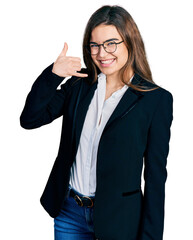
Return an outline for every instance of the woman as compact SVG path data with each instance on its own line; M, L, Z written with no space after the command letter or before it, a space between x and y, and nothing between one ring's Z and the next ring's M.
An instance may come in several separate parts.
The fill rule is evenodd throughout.
M63 115L63 121L60 145L57 157L41 199L41 203L50 216L54 218L55 225L55 239L70 239L135 240L161 240L163 236L164 219L165 183L167 177L166 162L169 149L170 129L173 117L172 112L173 97L170 92L155 84L147 61L143 42L136 24L128 12L120 6L106 6L99 8L90 18L85 30L83 42L83 55L86 69L81 68L80 58L66 56L68 47L66 43L57 60L45 69L36 80L27 98L20 120L21 126L27 129L33 129L49 123ZM144 176L145 184L144 191L141 190L141 178L143 163L144 161ZM67 76L71 77L57 91L58 86Z

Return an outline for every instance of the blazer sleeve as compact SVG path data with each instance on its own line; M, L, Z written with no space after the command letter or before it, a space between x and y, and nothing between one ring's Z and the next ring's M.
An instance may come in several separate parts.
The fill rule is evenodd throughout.
M140 236L140 240L163 240L164 220L164 213L165 191L165 184L167 177L167 170L166 168L168 152L169 152L170 130L171 125L173 118L173 98L172 94L168 91L164 89L154 113L150 127L148 135L147 144L144 156L144 178L145 182L143 204L142 218Z
M52 72L54 62L41 73L33 84L31 90L28 94L24 107L20 117L20 124L23 128L28 129L34 129L51 122L62 115L65 101L65 98L71 87L71 84L73 80L73 76L69 79L63 84L61 85L59 90L56 89L64 79L64 77L61 77Z

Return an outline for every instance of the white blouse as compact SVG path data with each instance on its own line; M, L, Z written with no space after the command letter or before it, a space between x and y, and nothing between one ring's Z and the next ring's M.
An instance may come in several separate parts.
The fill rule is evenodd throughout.
M80 138L80 140L75 160L71 168L71 172L70 176L69 187L74 189L80 193L86 196L94 196L96 188L96 170L97 152L100 139L104 128L107 122L118 103L129 86L125 85L120 89L114 92L109 98L105 100L106 90L106 75L101 72L98 76L98 83L95 92L88 109L84 123ZM132 80L133 76L130 80Z

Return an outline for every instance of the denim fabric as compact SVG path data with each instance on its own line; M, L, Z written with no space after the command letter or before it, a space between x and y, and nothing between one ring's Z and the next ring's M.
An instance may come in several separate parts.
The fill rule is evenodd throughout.
M64 202L59 215L55 218L54 219L54 230L55 240L93 240L95 239L94 235L93 220L93 207L81 207L78 205L73 197L69 196L69 190L68 193L66 200ZM74 190L79 196L83 196L83 195ZM69 189L70 191L70 186Z

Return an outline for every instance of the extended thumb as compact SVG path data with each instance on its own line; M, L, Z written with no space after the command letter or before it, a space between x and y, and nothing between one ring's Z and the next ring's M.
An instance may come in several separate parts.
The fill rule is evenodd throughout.
M61 55L66 56L67 50L68 50L68 46L66 42L65 41L63 49L61 53Z

